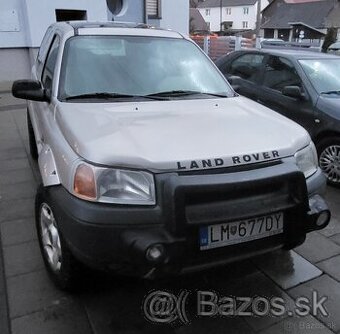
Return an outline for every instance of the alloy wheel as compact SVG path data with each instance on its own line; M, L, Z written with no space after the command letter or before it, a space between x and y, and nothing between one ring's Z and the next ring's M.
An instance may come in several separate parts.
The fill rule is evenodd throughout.
M322 170L326 175L328 180L333 183L336 184L340 184L340 145L332 145L325 148L320 155L319 161L320 167Z
M60 237L57 224L55 219L51 208L45 203L41 204L40 215L41 240L44 251L45 251L46 257L51 268L55 271L59 271L61 267L62 259L62 252L61 248Z

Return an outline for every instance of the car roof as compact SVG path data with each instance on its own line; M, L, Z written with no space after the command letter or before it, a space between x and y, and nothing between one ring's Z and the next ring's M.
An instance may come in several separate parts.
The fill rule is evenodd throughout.
M100 21L96 22L88 21L68 21L64 22L53 23L52 27L54 27L63 33L66 33L73 29L75 35L98 35L96 34L105 35L127 35L150 36L154 36L176 38L183 38L183 35L177 32L169 30L154 27L150 25L143 23L128 22Z
M329 48L340 48L340 41L338 41L334 43L329 46Z
M259 49L261 50L254 49L251 49L247 50L243 50L240 52L254 52L268 54L278 56L283 56L298 60L301 59L340 59L339 56L327 54L315 51L294 50L290 49L286 50L280 49Z

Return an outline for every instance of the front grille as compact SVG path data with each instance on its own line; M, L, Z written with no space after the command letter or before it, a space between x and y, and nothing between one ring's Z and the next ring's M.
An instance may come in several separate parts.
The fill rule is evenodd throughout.
M178 236L185 236L192 233L191 227L196 229L202 225L208 225L240 220L272 213L294 209L305 213L308 209L308 195L304 175L297 168L295 164L271 162L264 168L231 173L202 175L186 175L173 174L169 177L164 179L162 195L164 206L164 211L167 222L167 229Z

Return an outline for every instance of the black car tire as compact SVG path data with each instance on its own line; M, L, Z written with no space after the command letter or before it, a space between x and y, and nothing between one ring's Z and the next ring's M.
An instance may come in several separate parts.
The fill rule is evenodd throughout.
M33 128L30 117L28 109L27 110L27 127L28 131L29 143L30 154L33 160L37 160L38 158L38 152L35 137Z
M325 174L326 175L328 184L336 187L340 187L340 137L330 137L322 140L317 144L317 148L319 160L320 167Z
M35 208L36 226L41 253L47 270L51 279L59 289L68 291L72 291L79 287L80 279L82 268L81 264L74 258L58 227L58 216L57 211L54 206L48 195L48 189L40 185L37 191L35 203ZM42 220L43 210L50 210L49 214L54 218L53 229L57 232L59 241L60 249L60 265L58 269L52 264L47 250L46 244L43 240L43 227L46 235L46 230L43 226ZM54 233L49 231L48 235L50 236L56 234ZM52 236L47 239L51 240ZM51 252L52 245L49 250Z

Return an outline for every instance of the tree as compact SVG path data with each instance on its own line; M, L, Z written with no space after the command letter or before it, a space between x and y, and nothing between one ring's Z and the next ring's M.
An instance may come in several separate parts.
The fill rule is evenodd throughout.
M326 53L329 46L335 42L336 42L337 38L337 29L333 27L327 29L327 34L326 34L324 42L322 46L322 52Z
M200 2L202 2L205 0L190 0L190 8L197 8Z

